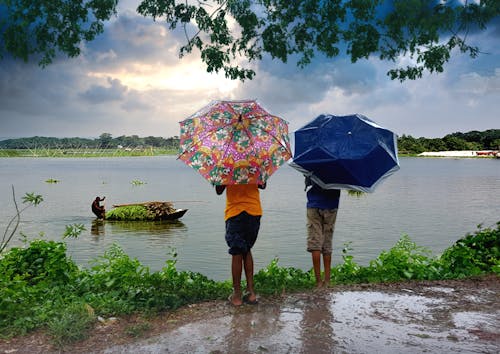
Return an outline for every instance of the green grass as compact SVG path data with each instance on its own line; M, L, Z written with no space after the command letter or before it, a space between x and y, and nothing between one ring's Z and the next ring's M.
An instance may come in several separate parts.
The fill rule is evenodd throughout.
M89 268L79 268L67 254L65 242L34 240L24 247L14 247L0 255L0 332L2 337L9 337L29 332L36 329L46 329L56 344L61 345L84 338L95 324L97 316L107 317L129 314L140 314L149 315L178 308L188 304L211 300L226 299L233 289L230 281L214 281L199 273L176 270L176 253L172 254L160 271L152 272L136 259L131 259L117 244L113 245L101 256L94 260ZM500 275L500 221L495 228L479 228L476 232L466 235L451 246L440 256L433 256L430 251L415 244L406 234L390 249L384 251L366 266L361 266L354 261L349 243L343 250L343 261L332 268L331 284L342 284L376 282L391 282L413 280L453 279L492 273ZM306 271L290 267L280 267L278 259L274 259L270 264L255 274L255 288L260 295L280 294L312 289L315 284L312 270ZM130 336L140 336L148 327L143 325L129 329Z

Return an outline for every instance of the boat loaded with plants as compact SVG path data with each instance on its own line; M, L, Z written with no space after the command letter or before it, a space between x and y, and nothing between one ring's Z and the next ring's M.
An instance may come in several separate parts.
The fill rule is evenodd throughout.
M112 210L106 212L106 220L121 220L125 221L136 220L145 221L152 220L150 221L169 220L176 220L180 218L186 213L188 209L175 209L172 202L158 201L126 204L114 204Z

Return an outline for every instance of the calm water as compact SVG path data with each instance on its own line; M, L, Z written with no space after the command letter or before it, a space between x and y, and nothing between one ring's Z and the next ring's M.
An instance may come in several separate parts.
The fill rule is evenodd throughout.
M230 261L224 239L224 226L223 215L225 196L217 196L213 188L196 172L171 156L159 157L76 159L0 159L0 230L3 234L8 222L15 212L10 185L14 185L18 202L27 191L44 196L43 204L24 212L19 230L31 238L39 237L41 232L46 239L61 240L66 225L78 223L84 224L87 230L76 240L67 240L69 253L76 262L86 266L90 260L99 256L115 242L128 253L155 271L163 267L172 249L178 252L178 269L200 272L215 280L230 279L229 267ZM466 233L475 231L478 224L493 226L500 218L500 159L441 159L401 158L401 169L383 183L374 193L358 198L343 193L335 230L333 263L341 262L341 250L346 242L352 242L354 261L364 265L395 244L402 234L408 234L413 241L432 250L437 255ZM310 256L305 250L305 196L302 176L288 166L283 166L271 177L266 190L261 192L264 213L258 240L254 249L256 270L266 266L273 258L278 257L280 265L297 267L306 270L311 269ZM175 207L190 209L178 223L106 222L96 223L90 208L91 201L97 196L105 196L108 210L114 204L159 200L174 201ZM50 178L61 180L56 184L45 183ZM20 237L16 236L12 245L20 245ZM141 185L131 184L135 179L146 183Z

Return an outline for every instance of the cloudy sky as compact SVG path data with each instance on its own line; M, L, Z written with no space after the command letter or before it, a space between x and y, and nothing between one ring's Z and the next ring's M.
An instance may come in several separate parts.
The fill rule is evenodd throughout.
M40 136L69 137L96 137L105 132L113 136L130 135L171 137L179 134L179 122L212 100L219 99L256 99L269 111L286 119L292 132L323 112L337 115L360 113L400 135L404 134L416 137L442 137L448 133L500 128L500 25L498 21L478 36L469 35L469 43L480 47L483 53L476 60L462 54L454 57L441 74L426 75L422 80L404 82L392 81L385 75L390 65L375 58L354 64L342 57L331 60L317 59L304 70L299 69L293 60L286 64L266 58L253 66L258 75L251 81L231 81L220 75L206 73L204 65L195 53L179 59L178 50L183 43L183 33L174 33L165 29L164 25L138 15L135 10L140 0L122 0L117 16L106 25L105 33L93 42L85 44L82 56L74 59L61 58L42 70L35 62L27 63L5 59L0 62L0 138Z

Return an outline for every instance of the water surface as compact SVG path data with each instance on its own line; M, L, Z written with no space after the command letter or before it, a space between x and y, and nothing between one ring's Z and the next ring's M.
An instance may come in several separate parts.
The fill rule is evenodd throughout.
M77 239L67 240L69 254L79 264L87 266L89 261L99 256L114 243L119 244L127 254L138 259L153 270L161 270L173 249L178 253L178 269L200 272L215 280L230 279L230 260L224 238L224 196L217 196L213 187L196 172L171 156L156 157L55 159L45 158L0 158L0 230L3 234L8 222L15 213L11 185L14 185L17 199L22 208L21 197L27 192L41 194L44 200L40 206L27 209L23 214L19 231L31 238L42 237L60 241L66 225L80 223L87 228ZM412 240L438 254L468 232L474 232L479 224L492 227L500 218L500 159L440 159L402 158L400 170L383 182L373 194L367 194L359 198L342 194L335 232L333 262L341 262L342 248L350 241L355 261L363 265L395 244L402 234L408 234ZM261 192L264 213L258 239L253 252L257 270L267 265L274 258L279 258L279 264L309 270L311 266L310 256L305 250L306 236L305 197L303 177L289 166L283 166L270 179L266 190ZM173 201L176 208L189 208L188 212L177 222L96 222L89 206L96 196L106 196L106 208L118 204L149 201ZM11 245L20 245L20 237L16 236ZM60 183L45 183L50 178L55 179ZM136 185L131 181L142 181L143 185Z

